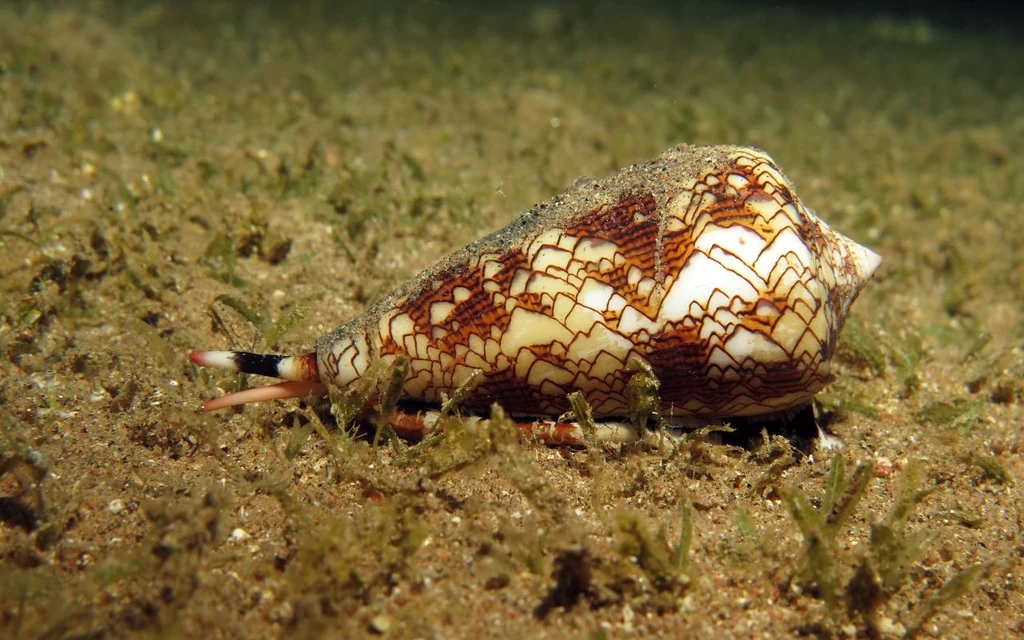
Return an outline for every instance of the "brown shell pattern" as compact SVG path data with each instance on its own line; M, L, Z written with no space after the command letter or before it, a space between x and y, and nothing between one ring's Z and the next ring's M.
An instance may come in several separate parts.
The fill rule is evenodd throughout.
M409 398L435 403L479 369L483 376L463 406L481 411L494 401L516 416L554 416L568 410L567 393L581 389L598 417L626 415L627 359L634 353L648 360L659 380L665 415L736 416L766 414L804 404L830 380L829 362L850 304L880 261L878 256L834 231L801 204L788 180L766 153L749 148L681 146L604 179L587 182L523 214L509 226L458 251L376 303L361 316L318 341L317 354L322 381L344 387L367 371L373 361L391 362L400 354L410 358L410 373L403 390Z

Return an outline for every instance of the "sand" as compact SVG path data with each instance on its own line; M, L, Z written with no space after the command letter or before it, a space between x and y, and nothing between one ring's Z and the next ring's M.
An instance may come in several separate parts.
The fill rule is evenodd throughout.
M260 4L214 0L200 3L8 2L0 10L0 637L588 637L1011 637L1024 635L1021 512L1024 297L1024 78L1020 38L1000 25L705 3L682 7L540 4L485 11L470 3ZM291 401L204 414L199 402L256 381L193 367L186 354L196 348L251 348L298 353L414 273L586 175L601 176L681 142L753 145L768 150L794 180L801 198L833 226L884 255L884 264L855 304L836 359L837 380L818 397L818 417L840 446L828 449L753 430L725 439L698 431L677 447L552 448L516 440L505 428L452 430L433 442L381 444L333 423L326 404Z

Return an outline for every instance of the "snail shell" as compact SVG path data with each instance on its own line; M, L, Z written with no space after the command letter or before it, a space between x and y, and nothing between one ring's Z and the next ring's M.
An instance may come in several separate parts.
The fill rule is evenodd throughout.
M477 383L461 407L477 412L497 401L512 415L550 417L568 410L567 393L581 390L597 418L627 415L628 358L640 355L659 379L663 413L668 416L732 417L768 414L804 405L831 379L830 360L850 306L879 263L881 257L831 229L800 202L789 181L766 152L731 146L696 147L683 145L603 179L585 182L523 213L508 226L453 253L376 302L361 315L318 340L315 355L271 356L233 352L195 352L192 362L284 378L293 382L234 393L205 403L207 410L252 401L322 392L330 384L345 389L380 363L388 364L405 355L410 366L402 397L435 404L480 370Z

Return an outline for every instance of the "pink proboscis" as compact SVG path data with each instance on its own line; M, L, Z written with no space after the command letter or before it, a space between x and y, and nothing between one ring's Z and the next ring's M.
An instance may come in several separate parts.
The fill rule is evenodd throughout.
M249 403L294 398L299 398L326 393L327 385L317 382L293 381L288 381L277 384L252 388L232 393L203 402L203 408L207 411L211 411L226 407Z

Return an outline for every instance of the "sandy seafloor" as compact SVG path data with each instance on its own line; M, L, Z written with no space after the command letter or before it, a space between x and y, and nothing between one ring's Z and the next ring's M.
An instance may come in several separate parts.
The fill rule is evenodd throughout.
M1022 500L1024 258L1024 44L1012 27L905 16L826 14L789 7L702 3L674 8L523 4L488 11L444 2L274 5L210 0L196 3L4 2L0 14L0 636L7 638L209 637L612 638L649 637L1021 637L1024 633ZM184 357L191 348L253 347L300 353L390 287L585 175L603 175L680 142L756 145L773 153L809 206L840 230L885 255L883 266L855 304L835 362L839 379L819 396L819 414L836 439L848 478L864 462L873 476L859 505L822 515L847 483L828 481L834 453L750 434L734 444L696 436L677 449L602 446L583 451L495 441L485 432L457 432L429 446L373 446L330 423L318 432L311 404L290 401L204 415L198 404L240 384L234 376L197 370ZM224 294L260 311L259 329L217 299Z

